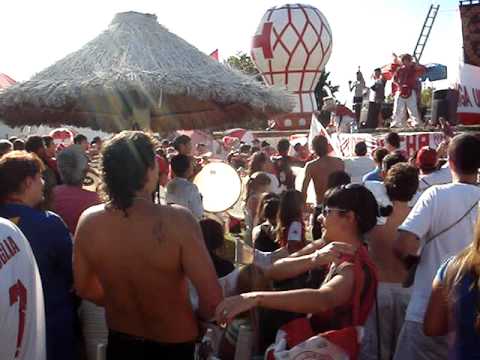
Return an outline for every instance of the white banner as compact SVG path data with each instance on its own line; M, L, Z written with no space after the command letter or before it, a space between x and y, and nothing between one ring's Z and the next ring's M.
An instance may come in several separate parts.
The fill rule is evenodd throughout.
M367 145L369 155L376 147L384 147L384 140L386 133L336 133L331 135L332 141L335 145L335 148L339 149L342 157L347 157L354 156L354 149L357 142L364 141ZM423 146L429 146L436 149L440 143L444 140L444 134L441 132L408 132L404 133L399 133L401 140L401 149L410 157Z
M459 82L458 86L459 94L458 113L473 113L480 114L480 67L478 67L467 64L460 63L459 74Z

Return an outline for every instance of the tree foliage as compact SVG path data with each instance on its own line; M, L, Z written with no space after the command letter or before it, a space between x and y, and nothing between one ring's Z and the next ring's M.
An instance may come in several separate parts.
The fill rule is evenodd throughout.
M421 105L428 108L431 107L432 102L433 90L434 90L433 87L427 87L421 90Z
M238 70L247 75L260 77L260 74L253 61L249 54L239 52L235 55L231 56L226 60L226 64L231 67Z

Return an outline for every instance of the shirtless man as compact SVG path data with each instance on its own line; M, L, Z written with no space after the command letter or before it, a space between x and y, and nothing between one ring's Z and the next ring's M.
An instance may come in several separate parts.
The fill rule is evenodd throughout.
M108 203L89 208L81 215L75 236L74 265L75 288L80 296L105 307L109 335L106 359L194 359L194 342L198 336L198 323L189 300L187 285L187 278L191 280L199 295L199 316L205 319L211 318L217 305L223 297L213 266L204 244L199 226L188 210L178 206L164 206L152 204L151 195L158 181L158 171L152 138L145 133L128 131L115 136L103 149L103 174Z
M310 181L313 180L316 196L316 206L314 214L314 222L312 231L313 239L319 239L321 236L321 225L316 219L321 213L321 207L323 203L324 194L327 189L327 182L330 174L337 171L344 171L344 163L340 158L328 156L328 141L326 137L322 135L318 135L313 138L312 144L314 151L318 157L318 158L307 163L305 170L305 176L302 187L302 192L305 200L307 197L307 191Z
M395 351L397 339L404 321L406 309L410 300L410 288L403 288L402 283L407 279L408 273L400 259L394 254L393 245L398 233L398 228L407 217L411 210L409 203L417 191L419 182L417 169L404 162L393 165L383 177L387 195L393 206L391 214L387 217L384 224L378 224L368 233L367 238L371 258L377 267L379 280L377 293L378 311L382 315L377 321L375 311L371 312L365 327L365 336L362 346L362 359L376 359L378 339L380 342L382 358L392 359ZM381 335L377 340L378 330Z

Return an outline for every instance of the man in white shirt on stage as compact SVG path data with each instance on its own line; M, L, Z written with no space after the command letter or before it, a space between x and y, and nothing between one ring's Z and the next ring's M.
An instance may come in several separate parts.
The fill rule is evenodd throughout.
M46 360L45 313L42 286L36 262L29 243L21 231L12 223L4 218L0 218L0 360Z

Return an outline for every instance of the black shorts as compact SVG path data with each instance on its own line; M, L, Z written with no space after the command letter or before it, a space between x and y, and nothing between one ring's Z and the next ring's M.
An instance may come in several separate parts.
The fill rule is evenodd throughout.
M321 222L317 220L320 215L321 215L323 207L322 205L317 205L314 212L312 222L312 236L313 240L316 240L321 238L322 234L322 226Z
M111 330L109 330L108 342L106 356L107 360L151 360L163 359L167 360L188 359L194 359L195 346L195 342L179 343L164 343L146 339Z
M361 96L359 97L354 97L353 99L353 103L356 104L362 104L363 100L363 97Z

